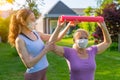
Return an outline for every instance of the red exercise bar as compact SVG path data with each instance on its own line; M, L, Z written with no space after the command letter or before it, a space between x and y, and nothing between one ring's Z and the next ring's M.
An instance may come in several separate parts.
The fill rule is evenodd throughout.
M104 18L100 16L95 16L97 17L91 16L74 16L62 15L62 17L61 15L59 19L61 22L65 21L69 22L70 21L75 21L76 20L82 22L103 22L104 20Z

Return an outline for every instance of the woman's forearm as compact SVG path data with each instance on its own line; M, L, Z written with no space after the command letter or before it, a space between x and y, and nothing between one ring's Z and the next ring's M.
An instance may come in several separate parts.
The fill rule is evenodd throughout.
M104 39L104 43L105 41L106 43L111 44L112 43L110 35L105 24L105 22L102 26L101 24L102 28L103 35Z
M70 27L68 24L59 34L57 40L57 41L61 40L64 36L64 34L65 36Z
M49 40L49 42L53 41L51 42L56 42L58 39L58 35L62 27L61 26L57 26L55 30L52 34Z
M60 32L60 31L63 27L63 22L61 26L57 26L57 27L54 32L51 36L52 37L48 40L50 41L54 40L54 42L61 40L69 29L71 25L72 27L74 24L74 27L76 23L75 22L73 23L74 22L69 22L65 28Z
M41 53L37 56L30 59L29 63L27 65L28 68L31 68L32 67L41 60L41 59L48 51L45 49L43 49Z

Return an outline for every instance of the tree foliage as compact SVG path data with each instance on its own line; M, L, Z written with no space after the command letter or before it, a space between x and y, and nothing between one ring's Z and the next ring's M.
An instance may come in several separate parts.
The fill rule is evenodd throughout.
M44 0L26 0L26 3L21 5L18 4L18 8L19 6L23 6L19 8L25 8L26 7L31 9L35 14L36 18L39 17L40 11L39 13L38 5L42 5L40 6L44 5ZM8 31L9 27L10 15L8 18L4 18L0 17L0 37L2 37L2 42L7 42ZM6 1L2 0L4 1L1 6L7 3L13 3L16 1L14 0L4 0ZM0 2L0 4L1 4L1 3ZM17 3L16 2L16 4L17 4Z
M7 42L8 31L9 27L10 17L6 18L4 18L0 17L0 37L2 38L2 42Z
M7 3L9 3L14 5L15 6L19 7L19 9L23 8L27 8L26 7L31 9L34 13L37 19L39 17L40 13L40 7L44 6L45 5L44 0L25 0L25 3L21 4L15 0L2 0L4 1L0 1L0 6L3 6ZM13 3L14 3L15 4L13 4Z
M27 3L25 5L27 4L29 8L33 11L36 17L36 19L39 15L38 6L37 8L36 0L26 0Z
M0 6L2 6L7 3L13 4L14 1L15 3L15 0L0 0Z
M79 25L81 29L82 28L86 30L91 34L94 32L96 25L96 23L92 22L94 23L90 22L86 22L82 23ZM90 7L89 7L84 10L85 16L94 16L96 15L92 13L94 13L94 9Z
M98 7L103 8L105 8L103 7L107 4L116 3L120 3L120 0L96 0L97 2Z
M37 19L40 15L40 8L39 10L40 7L38 6L43 6L44 4L44 0L26 0L26 4L22 6L24 7L28 6L34 13Z
M16 0L5 0L9 3L12 3Z
M99 16L103 16L105 20L106 24L110 34L111 34L111 37L113 42L117 42L118 40L118 35L120 32L120 4L118 3L119 4L113 3L109 4L106 4L103 9L99 10L96 11ZM96 32L97 34L97 31Z

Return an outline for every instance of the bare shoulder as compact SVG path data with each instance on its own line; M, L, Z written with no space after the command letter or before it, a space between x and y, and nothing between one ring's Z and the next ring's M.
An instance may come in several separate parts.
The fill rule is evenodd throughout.
M15 41L15 43L16 47L20 46L24 46L25 44L24 40L19 37L17 37Z
M15 43L20 43L24 41L19 37L17 37L15 41Z

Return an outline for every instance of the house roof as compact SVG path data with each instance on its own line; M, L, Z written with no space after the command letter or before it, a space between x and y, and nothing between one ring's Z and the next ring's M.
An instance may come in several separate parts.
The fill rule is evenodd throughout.
M59 17L61 15L77 15L76 12L75 12L61 1L58 1L46 14L45 12L45 17Z
M84 15L85 13L84 12L85 8L72 8L73 11L77 13L76 14L80 15Z

